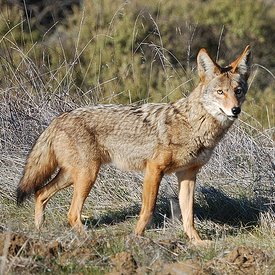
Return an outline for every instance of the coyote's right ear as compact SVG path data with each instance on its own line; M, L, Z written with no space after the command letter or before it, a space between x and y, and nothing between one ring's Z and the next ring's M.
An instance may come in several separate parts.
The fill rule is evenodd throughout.
M233 62L229 65L232 67L231 72L234 73L238 73L244 77L247 80L250 74L251 66L251 53L250 46L248 45L240 56Z
M219 65L214 62L207 52L203 47L199 52L197 58L198 71L201 81L209 80L221 73L221 71Z

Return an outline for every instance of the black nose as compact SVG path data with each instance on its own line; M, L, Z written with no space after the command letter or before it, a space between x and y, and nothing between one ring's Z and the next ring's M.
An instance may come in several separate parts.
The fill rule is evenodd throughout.
M240 114L241 110L241 108L239 107L233 107L232 110L231 110L234 115L236 115Z

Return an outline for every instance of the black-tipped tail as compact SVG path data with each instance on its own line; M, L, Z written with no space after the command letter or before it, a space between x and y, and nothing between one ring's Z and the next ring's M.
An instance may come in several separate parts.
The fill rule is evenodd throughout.
M16 191L17 205L21 205L26 199L42 187L50 177L57 167L57 161L54 152L52 148L52 135L54 134L53 127L55 126L49 126L41 135L33 147L27 159L23 174Z
M18 187L16 191L17 206L21 206L23 203L27 198L27 196L28 198L30 194L29 193L24 191L19 187Z

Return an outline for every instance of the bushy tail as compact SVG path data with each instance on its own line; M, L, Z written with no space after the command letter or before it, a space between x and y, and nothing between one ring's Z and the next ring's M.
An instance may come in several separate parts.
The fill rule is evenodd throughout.
M17 188L17 205L22 204L27 197L31 195L34 191L39 189L51 175L57 167L57 163L55 155L52 146L52 127L49 126L41 135L38 139L30 153L27 159L23 175L21 179Z

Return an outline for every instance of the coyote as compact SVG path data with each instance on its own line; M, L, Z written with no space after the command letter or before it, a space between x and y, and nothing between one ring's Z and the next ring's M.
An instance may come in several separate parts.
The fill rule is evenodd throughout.
M72 201L68 214L69 224L78 231L83 232L83 226L81 220L81 213L84 202L96 180L99 169L102 164L112 163L120 169L145 171L143 187L142 205L138 221L135 230L135 235L142 235L152 216L155 206L160 183L164 174L175 172L179 183L179 202L182 216L183 228L190 240L199 243L201 239L194 226L193 209L194 192L196 175L202 166L207 163L214 148L240 114L248 87L247 81L250 73L251 61L250 47L248 45L240 56L227 67L221 67L212 60L205 49L200 50L197 57L198 72L200 80L198 85L190 95L173 103L134 105L99 105L81 108L66 112L55 118L37 140L27 159L23 176L17 188L17 202L19 206L30 194L35 193L35 225L39 230L44 219L44 210L47 203L54 194L64 188L73 185L74 189ZM50 180L55 171L57 176Z

